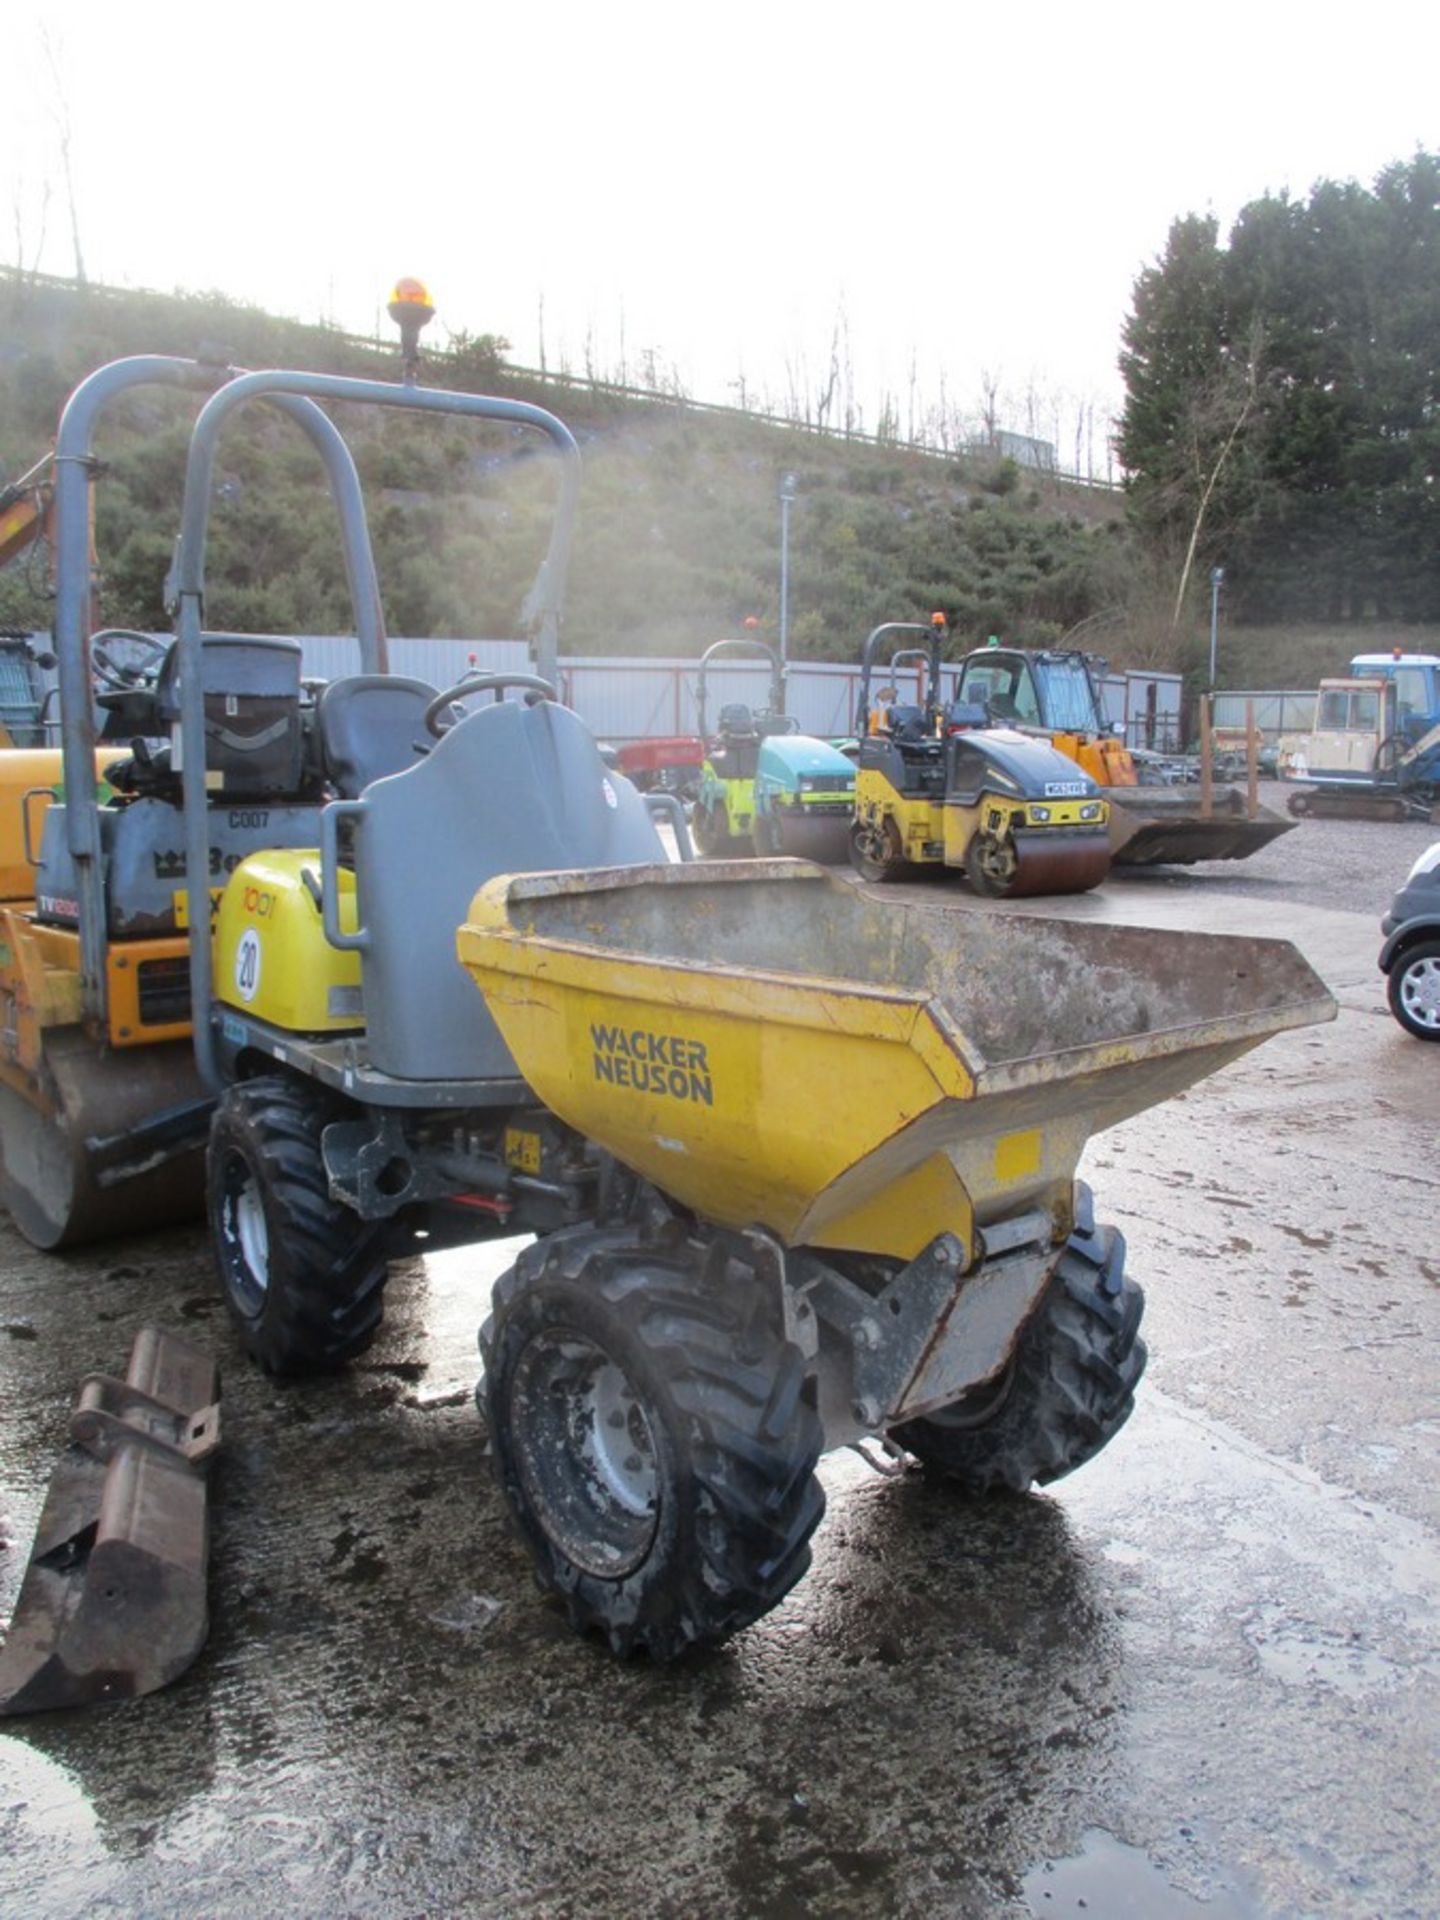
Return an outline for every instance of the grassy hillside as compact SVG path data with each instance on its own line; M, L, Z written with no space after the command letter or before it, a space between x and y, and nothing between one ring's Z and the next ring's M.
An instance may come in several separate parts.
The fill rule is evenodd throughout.
M692 653L755 614L772 637L779 626L780 476L798 479L790 521L790 636L795 653L850 660L873 624L945 610L965 645L997 632L1014 642L1046 643L1077 626L1112 662L1203 669L1209 648L1205 608L1176 633L1167 614L1172 585L1152 571L1127 530L1120 496L1061 484L989 457L963 461L822 436L666 400L621 402L601 388L543 385L505 365L502 341L462 338L426 356L424 380L531 400L560 414L581 441L585 475L563 644L576 651ZM554 467L512 431L341 410L368 498L388 624L395 633L483 636L515 630L520 600L544 546ZM128 353L163 352L248 366L289 365L394 379L399 357L391 347L272 317L216 296L119 293L0 273L0 482L20 475L48 448L65 395L92 368ZM210 619L240 629L320 632L349 626L343 577L314 457L290 424L259 408L232 426L222 444L211 548ZM146 389L119 406L100 437L105 470L96 495L105 618L116 625L166 626L160 592L174 536L192 400ZM1223 684L1309 684L1348 659L1355 637L1226 633L1219 648ZM47 625L43 571L33 556L0 574L0 624Z

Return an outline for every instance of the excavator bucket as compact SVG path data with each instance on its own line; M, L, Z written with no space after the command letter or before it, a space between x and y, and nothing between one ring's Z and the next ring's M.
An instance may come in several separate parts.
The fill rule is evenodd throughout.
M1156 787L1107 787L1104 792L1110 804L1111 860L1116 867L1184 864L1205 861L1245 859L1294 827L1295 821L1261 805L1255 818L1248 817L1244 796L1235 787L1215 790L1210 815L1202 813L1199 798L1192 792Z
M0 1716L131 1698L165 1686L191 1665L206 1639L208 1531L206 1469L219 1440L219 1377L210 1357L177 1336L144 1328L136 1336L125 1380L93 1374L84 1381L70 1424L70 1444L52 1478L8 1637L0 1651Z

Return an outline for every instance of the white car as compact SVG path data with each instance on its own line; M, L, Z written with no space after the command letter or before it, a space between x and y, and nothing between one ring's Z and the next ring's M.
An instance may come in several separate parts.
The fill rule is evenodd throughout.
M1388 999L1393 1016L1408 1033L1422 1040L1440 1041L1440 840L1419 856L1382 919L1381 928L1386 938L1379 957L1380 969L1386 974Z

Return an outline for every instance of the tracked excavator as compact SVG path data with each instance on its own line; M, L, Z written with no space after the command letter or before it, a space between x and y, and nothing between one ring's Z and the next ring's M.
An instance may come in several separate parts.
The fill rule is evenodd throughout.
M1350 677L1321 680L1314 727L1308 736L1282 742L1282 776L1300 783L1286 804L1296 818L1433 819L1440 804L1440 656L1395 651L1390 654L1362 654L1352 658Z
M974 1495L1046 1484L1083 1465L1124 1426L1144 1363L1141 1292L1075 1169L1088 1137L1191 1085L1280 1030L1334 1017L1331 997L1292 946L890 901L799 860L667 862L654 819L675 797L637 794L540 674L476 675L439 691L387 674L350 462L316 424L327 404L505 421L543 436L558 475L556 522L531 602L540 666L553 657L579 470L574 441L555 417L514 401L334 376L265 371L229 378L203 404L192 434L173 587L177 633L154 696L174 718L173 787L113 808L50 806L41 858L69 859L81 925L35 933L60 979L44 1007L103 1058L115 1001L81 1017L126 950L105 919L130 856L182 844L163 904L182 946L196 1096L215 1103L206 1147L208 1215L220 1285L241 1343L276 1374L331 1368L365 1349L380 1323L387 1260L422 1243L533 1235L483 1308L481 1401L498 1488L546 1586L581 1630L662 1661L726 1639L773 1609L804 1572L824 1502L815 1467L824 1450L856 1444L893 1468L912 1460ZM279 401L326 449L369 670L326 686L313 719L324 790L309 792L292 640L216 633L204 626L206 539L220 435L238 410ZM210 1442L204 1369L134 1356L130 1382L99 1389L100 1411L155 1401L156 1440L199 1456ZM70 1698L97 1697L126 1649L76 1633L113 1664L69 1675ZM70 612L62 634L62 673L84 675L84 636ZM145 1668L172 1675L199 1643L172 1626L168 1659ZM158 1508L204 1499L176 1468ZM88 392L87 411L132 377L110 368ZM175 1618L194 1630L194 1590L180 1585ZM57 1631L90 1616L56 1601ZM38 1671L39 1634L23 1645L21 1667ZM163 836L139 808L166 807Z
M1080 651L1023 649L992 646L969 653L961 664L957 699L981 705L997 723L1044 737L1097 782L1109 804L1108 820L1112 862L1118 868L1247 858L1292 828L1295 822L1263 806L1250 818L1245 795L1236 788L1216 788L1208 815L1194 796L1178 789L1142 785L1129 750L1105 720L1094 677L1092 657Z

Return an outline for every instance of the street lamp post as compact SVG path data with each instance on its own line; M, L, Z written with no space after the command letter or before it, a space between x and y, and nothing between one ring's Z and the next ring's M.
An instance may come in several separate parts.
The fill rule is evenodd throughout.
M782 475L780 492L781 512L781 564L780 587L779 651L782 668L788 663L788 544L789 512L796 495L796 477L792 472Z
M1214 694L1216 683L1218 618L1218 609L1220 592L1224 579L1224 568L1216 565L1211 572L1211 610L1209 676L1209 691Z

